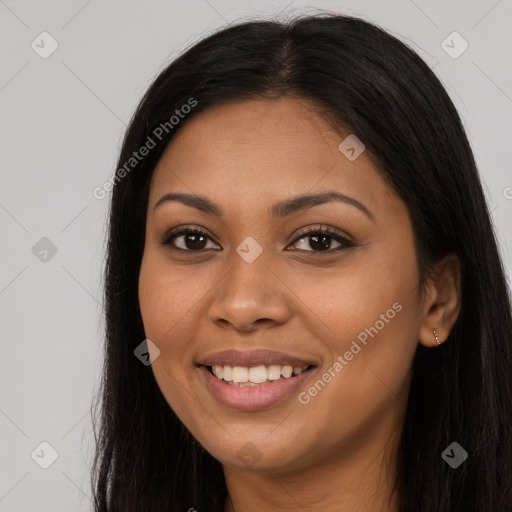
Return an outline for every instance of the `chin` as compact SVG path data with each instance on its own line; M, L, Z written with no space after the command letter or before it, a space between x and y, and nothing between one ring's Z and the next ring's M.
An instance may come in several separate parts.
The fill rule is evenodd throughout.
M257 440L253 436L243 435L230 437L226 435L222 442L217 441L211 443L199 441L206 450L223 465L240 470L259 471L276 471L285 469L298 469L301 464L298 459L297 446L303 446L303 440L294 441L284 433L284 437Z

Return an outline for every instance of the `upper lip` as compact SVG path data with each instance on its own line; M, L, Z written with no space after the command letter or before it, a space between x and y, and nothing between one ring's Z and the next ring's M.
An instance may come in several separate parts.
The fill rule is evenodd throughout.
M240 366L251 367L263 365L275 365L301 367L314 365L313 361L304 359L300 357L287 354L278 351L262 349L257 349L253 350L240 351L236 350L227 350L216 352L199 359L196 364L207 366L217 365L222 366L226 365L231 366Z

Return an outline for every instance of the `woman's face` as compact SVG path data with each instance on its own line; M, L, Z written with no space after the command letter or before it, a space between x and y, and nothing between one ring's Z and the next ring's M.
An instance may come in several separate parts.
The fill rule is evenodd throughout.
M336 132L308 100L288 99L235 102L205 110L180 128L159 162L151 182L144 253L139 282L139 299L146 336L160 351L151 366L165 399L191 433L211 454L227 466L248 469L299 469L381 445L401 427L410 379L410 369L420 330L422 306L418 286L418 273L411 222L405 205L379 174L364 149L350 138L339 147L349 134ZM162 199L167 194L181 194L183 199ZM183 235L185 227L201 232ZM335 234L318 233L321 226Z

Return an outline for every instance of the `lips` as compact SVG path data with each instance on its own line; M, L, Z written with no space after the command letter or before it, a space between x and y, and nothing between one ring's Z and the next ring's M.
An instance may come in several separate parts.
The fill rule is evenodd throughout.
M302 386L306 386L305 382L315 377L315 369L309 370L299 375L288 378L284 378L255 385L234 385L231 383L225 382L214 375L208 370L206 366L199 366L199 373L207 389L213 398L219 403L231 409L247 412L253 412L269 408L277 405L298 394Z
M203 381L210 393L217 401L230 408L242 411L256 411L277 405L296 393L303 383L314 376L317 365L313 358L309 359L271 350L258 349L249 351L226 350L203 357L196 364Z
M246 351L227 350L211 354L198 359L197 364L203 366L212 367L216 365L221 366L233 366L254 367L263 365L267 366L272 365L299 367L317 366L313 358L307 359L298 356L286 354L285 353L272 350L258 349Z

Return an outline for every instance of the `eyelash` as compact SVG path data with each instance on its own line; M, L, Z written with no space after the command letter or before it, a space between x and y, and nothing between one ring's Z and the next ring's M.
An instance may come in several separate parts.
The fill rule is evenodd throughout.
M328 249L324 251L307 250L306 252L321 254L325 253L330 254L350 248L356 247L356 244L350 241L333 230L322 227L308 230L301 233L299 235L290 245L293 245L301 239L311 237L315 235L323 235L333 239L342 245L334 249ZM201 253L209 249L192 250L177 248L172 246L172 241L180 236L192 234L202 235L211 240L211 239L205 232L195 228L184 228L179 231L172 231L166 234L163 240L161 241L161 245L169 247L171 250L192 253ZM302 251L304 250L296 249L292 251Z

